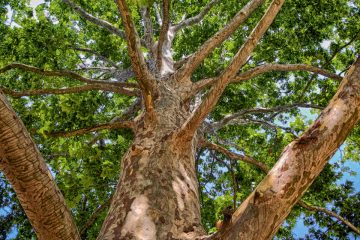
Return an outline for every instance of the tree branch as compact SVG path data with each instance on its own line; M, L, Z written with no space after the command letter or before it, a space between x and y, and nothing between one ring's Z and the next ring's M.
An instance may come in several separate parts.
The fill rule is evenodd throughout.
M160 12L158 6L154 0L154 4L153 4L155 12L156 17L159 25L162 26L162 16L161 18Z
M258 66L252 69L245 72L239 74L229 82L231 83L235 83L252 79L262 74L267 73L273 71L307 71L321 75L332 79L341 81L342 77L336 74L330 72L324 69L304 64L263 64L265 65ZM214 84L218 80L215 78L205 79L194 83L193 88L192 95L196 94L199 91L205 88Z
M0 169L11 184L25 212L39 239L72 239L76 240L80 239L78 232L70 211L66 205L64 198L57 186L47 166L36 145L31 138L24 125L7 102L6 98L0 93Z
M209 148L221 153L227 156L232 160L239 160L249 164L255 165L265 173L268 173L270 168L265 164L245 155L236 154L230 151L223 147L218 145L202 139L200 143L202 147L207 148ZM324 208L315 206L311 206L306 203L302 200L298 200L297 204L306 209L310 211L317 212L322 212L330 216L334 217L343 223L356 233L360 235L360 229L357 228L351 223L342 217L335 213Z
M96 80L84 77L74 72L65 70L59 70L49 71L45 70L32 66L24 64L18 63L12 63L2 68L0 68L0 74L10 70L13 69L21 69L30 72L36 73L44 76L65 77L71 78L85 83L91 84L112 85L129 88L137 88L138 86L137 84L131 83L116 82L110 81Z
M163 46L167 36L170 25L170 10L171 0L162 0L162 5L163 15L162 24L161 28L158 42L157 47L157 57L156 64L159 71L161 72L162 67L163 51Z
M325 208L323 208L321 207L308 205L308 204L301 200L299 200L298 203L300 206L310 211L315 212L322 212L328 215L337 219L348 227L353 231L359 235L360 235L360 229L356 227L350 222L348 221L344 218L334 212L331 211Z
M134 124L133 121L121 121L123 122L118 122L102 124L96 126L84 128L72 131L64 132L50 132L45 134L52 137L72 137L85 134L88 133L102 130L106 130L124 128L128 128L132 129L134 128Z
M320 75L340 81L342 80L342 77L338 75L321 68L308 65L304 64L267 64L259 66L258 66L246 72L240 74L235 78L231 80L232 83L241 81L251 79L261 74L262 74L273 71L306 71L319 74Z
M193 17L186 19L175 25L173 27L175 31L176 32L186 27L199 23L211 9L213 6L219 2L221 1L219 0L211 0L202 10L199 14Z
M108 22L104 20L97 18L92 15L88 13L79 6L70 0L63 0L63 1L84 18L89 21L99 26L104 28L110 32L114 34L119 36L124 39L126 38L124 32L114 26Z
M144 98L145 106L148 111L152 111L153 107L153 99L156 94L156 82L154 78L149 71L144 58L143 54L141 50L140 40L132 19L131 14L127 5L126 0L116 0L117 5L124 25L127 42L129 55L136 78L139 83L140 87L144 94Z
M144 37L146 46L150 52L153 58L155 55L153 52L154 41L153 40L153 27L150 14L150 10L148 6L146 6L141 9L141 13L144 25Z
M99 90L112 92L126 95L131 96L138 96L139 92L135 90L131 90L122 88L120 87L109 85L94 84L90 84L90 85L79 86L67 88L59 89L41 89L22 91L20 92L1 87L0 88L4 93L13 97L31 96L36 95L42 95L53 94L57 95L62 94L68 94L84 92L84 91Z
M221 75L217 80L210 90L205 99L195 111L188 121L184 125L182 129L180 134L184 134L189 136L193 134L203 121L206 117L212 110L228 84L235 76L239 69L245 64L247 59L250 55L263 35L270 26L277 14L280 10L285 0L274 0L271 4L262 18L254 29L250 35L248 39L239 50L230 64Z
M83 235L86 231L88 229L91 227L100 215L107 207L109 207L112 200L112 198L111 196L108 200L95 210L95 211L84 225L81 229L80 231L80 235Z
M187 62L178 70L176 74L179 79L185 78L189 77L192 73L207 56L218 46L224 41L244 22L248 19L255 9L256 10L265 0L252 0L241 9L235 16L230 23L220 30L211 38L204 43L198 51L191 55Z
M228 124L232 121L239 118L243 118L245 115L249 114L270 113L275 113L287 111L292 109L301 107L302 108L310 108L323 110L323 107L316 105L312 104L300 103L296 103L294 104L282 106L278 106L273 108L254 108L246 109L230 115L225 116L224 118L217 122L210 124L212 130L216 130L220 129Z
M234 153L223 147L214 143L208 141L204 139L203 139L200 141L201 147L206 148L212 149L223 154L227 156L232 160L240 160L246 163L251 164L256 166L264 172L268 172L269 170L269 168L263 163L256 160L251 157Z
M323 169L331 157L343 142L347 136L360 119L360 59L359 57L344 78L337 92L328 105L317 119L301 137L295 140L286 147L282 153L281 157L256 189L241 205L233 215L231 222L226 230L218 235L220 239L237 239L241 238L246 239L252 238L261 239L271 239L278 229L293 207ZM271 225L264 222L272 221Z

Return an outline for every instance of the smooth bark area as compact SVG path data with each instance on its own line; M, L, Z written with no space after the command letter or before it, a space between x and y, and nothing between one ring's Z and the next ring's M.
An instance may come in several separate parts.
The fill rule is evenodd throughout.
M69 210L66 205L63 197L42 157L23 124L16 114L7 102L4 95L0 94L0 170L3 172L15 191L19 200L39 239L80 239L78 232Z
M329 104L310 128L298 139L294 141L285 148L279 160L256 189L242 204L233 215L231 222L219 235L219 239L271 239L275 234L282 223L293 207L323 169L325 165L345 139L346 137L360 119L360 59L359 57L348 72L347 76L343 80L338 91Z

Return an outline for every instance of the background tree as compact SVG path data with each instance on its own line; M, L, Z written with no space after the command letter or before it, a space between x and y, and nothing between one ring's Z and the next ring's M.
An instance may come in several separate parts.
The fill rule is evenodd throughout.
M277 238L296 239L292 231L299 216L304 216L304 225L310 225L307 239L347 239L359 233L359 188L349 181L341 181L343 174L353 174L352 169L346 169L346 161L359 161L359 130L355 125L359 118L360 61L354 61L359 50L359 1L285 1L224 1L85 1L56 0L43 3L32 9L26 1L0 1L0 54L0 84L1 88L0 143L1 194L0 233L4 239L16 227L17 239L29 239L37 234L39 239L117 239L121 238L172 239L218 238L229 239L257 239L272 238L296 202ZM342 156L326 165L329 159L351 131L341 150ZM324 167L322 173L298 203L299 198ZM215 224L218 219L224 220L222 229L215 234ZM230 207L237 210L230 218L224 211ZM309 126L321 112L317 121Z

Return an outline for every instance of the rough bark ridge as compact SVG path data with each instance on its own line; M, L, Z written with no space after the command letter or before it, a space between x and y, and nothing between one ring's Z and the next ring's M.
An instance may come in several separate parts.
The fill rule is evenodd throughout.
M0 91L0 111L1 115L0 122L0 169L5 175L13 187L24 210L36 232L39 239L80 239L78 232L69 210L66 205L63 197L36 146L27 132L25 127L8 104L5 98Z

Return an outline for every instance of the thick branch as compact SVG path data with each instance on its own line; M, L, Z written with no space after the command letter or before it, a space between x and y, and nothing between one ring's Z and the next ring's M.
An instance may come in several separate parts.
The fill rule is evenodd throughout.
M315 212L322 212L337 219L343 223L353 231L359 235L360 235L360 229L354 226L353 224L342 217L334 212L331 211L325 208L323 208L321 207L308 205L308 204L301 200L297 202L300 206L310 211Z
M304 64L267 64L259 66L245 72L239 74L229 82L234 83L249 80L254 78L262 74L267 73L273 71L306 71L319 74L320 75L337 80L341 80L343 78L336 74L330 72L324 69ZM206 87L213 85L217 80L215 77L210 79L205 79L201 81L194 83L194 89L192 95L199 91Z
M55 137L71 137L81 135L88 133L102 130L106 130L124 128L128 128L133 129L134 127L134 123L131 121L125 121L121 122L118 122L102 124L96 126L84 128L72 131L64 132L55 132L47 133L48 136Z
M165 43L167 36L170 25L170 10L171 0L163 0L162 3L163 16L161 29L158 42L157 49L157 58L156 63L157 67L161 73L162 66L163 50L164 41Z
M23 124L14 111L7 102L4 96L0 93L0 169L5 175L11 184L23 208L39 239L80 239L78 232L70 212L65 203L65 201L42 157L40 153Z
M0 69L0 74L12 69L21 69L30 72L36 73L44 76L65 77L71 78L85 83L92 84L112 85L131 88L136 88L138 84L118 82L93 80L89 78L84 77L74 72L65 70L61 70L49 71L28 65L19 63L13 63L1 68Z
M338 91L327 107L313 124L302 136L291 143L285 148L279 160L256 189L242 204L234 214L228 228L219 235L220 239L248 239L252 238L261 239L271 239L291 210L322 170L328 161L342 143L353 128L360 121L360 58L358 58L355 63L350 69L341 84Z
M250 35L247 41L243 45L240 49L235 56L233 60L227 68L221 75L211 89L205 99L201 104L195 111L191 118L186 122L182 132L192 135L200 125L206 117L212 110L229 82L233 79L240 68L245 64L247 59L250 55L263 35L270 26L277 14L280 10L285 0L274 0L269 7L264 15Z
M269 169L265 164L258 161L250 157L237 154L234 153L221 146L218 145L205 140L202 140L200 144L201 144L202 147L209 148L219 152L225 155L231 159L232 160L240 160L246 163L248 163L256 166L261 169L264 173L268 173ZM343 223L356 233L360 235L360 229L357 228L351 223L339 215L331 211L324 208L315 206L311 206L307 204L304 201L300 200L296 203L298 204L302 207L310 211L317 212L322 212L330 216L334 217Z
M84 18L89 21L97 25L106 29L110 32L114 34L119 36L124 39L126 38L124 32L114 26L108 22L104 20L97 18L92 15L88 13L79 6L77 5L73 2L69 0L63 0L63 2L65 2L67 4L74 10L78 13Z
M67 88L59 89L41 89L22 91L20 92L0 87L0 88L4 93L13 97L31 96L35 95L60 94L67 94L78 93L86 91L97 90L107 91L111 92L118 93L130 96L136 96L140 93L134 90L125 89L120 87L109 85L93 84L89 84L91 85L87 85Z
M186 19L175 25L173 27L175 31L176 32L186 27L199 23L211 9L213 6L219 2L221 1L219 0L211 0L202 10L199 14L193 17Z
M150 14L150 10L148 6L146 6L141 9L141 12L144 25L144 37L146 46L149 50L153 58L156 55L153 53L153 49L152 49L154 45L153 36L153 27Z
M248 19L255 9L257 9L265 0L252 0L241 9L235 16L230 23L220 30L211 38L205 42L199 50L192 55L183 67L179 69L177 74L179 78L189 77L191 74L208 55L218 46L224 41L244 22Z
M147 66L141 49L140 40L132 19L130 11L125 0L117 0L116 2L124 25L127 42L129 55L135 75L144 94L145 105L147 110L150 111L153 109L153 98L155 94L156 90L156 83Z

